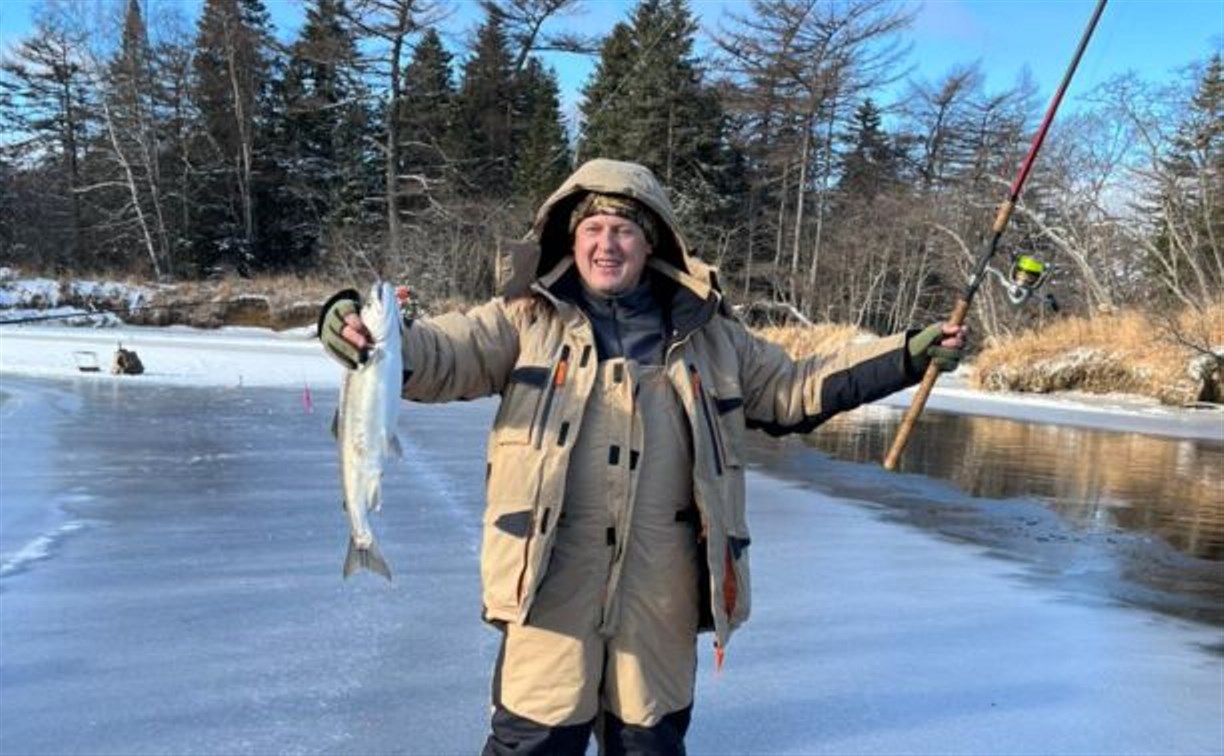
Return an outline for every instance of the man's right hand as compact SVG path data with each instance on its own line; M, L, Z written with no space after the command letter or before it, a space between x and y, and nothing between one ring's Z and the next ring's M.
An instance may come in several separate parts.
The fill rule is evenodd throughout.
M360 298L355 290L347 289L332 296L321 308L318 326L318 334L326 352L346 368L351 370L355 369L367 359L370 348L373 344L373 338L361 319L359 314Z

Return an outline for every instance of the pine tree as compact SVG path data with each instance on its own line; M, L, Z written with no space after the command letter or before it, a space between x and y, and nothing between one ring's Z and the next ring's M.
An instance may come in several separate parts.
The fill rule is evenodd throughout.
M633 108L629 95L631 78L635 73L639 57L633 27L624 23L617 23L603 43L597 67L591 79L583 89L583 100L580 107L583 122L577 146L579 162L584 162L596 157L617 158L628 158L633 147L626 129Z
M510 192L514 168L514 126L516 118L516 86L501 17L495 8L489 8L486 18L478 32L475 50L464 67L463 80L457 102L457 125L460 137L459 156L465 166L464 175L472 193L488 196L504 196Z
M560 110L558 86L555 73L545 67L532 57L527 63L521 78L522 106L522 133L518 136L517 165L514 180L515 193L524 199L527 207L536 207L564 181L571 169L570 151Z
M1224 59L1217 53L1205 65L1172 135L1157 172L1160 181L1157 195L1149 212L1157 220L1152 259L1155 276L1169 292L1184 302L1202 305L1221 301L1224 285Z
M25 262L18 253L16 243L18 238L16 190L15 172L0 150L0 257L15 263ZM3 95L0 95L0 109L4 106Z
M345 0L314 0L297 39L290 47L285 76L279 88L280 107L269 124L266 193L261 194L261 208L268 219L260 231L261 264L272 267L308 268L318 262L321 242L329 226L357 217L369 184L377 182L363 153L362 136L368 116L364 109L360 82L356 70L357 51L352 35L344 23Z
M207 137L196 160L203 172L197 228L207 236L195 239L196 262L204 269L221 260L245 270L255 261L256 227L255 171L256 145L261 110L265 107L269 68L267 14L260 0L206 0L198 25L195 62L195 99Z
M91 265L92 250L87 251L83 237L89 222L89 212L80 189L88 183L84 171L87 147L95 130L95 96L89 85L83 58L85 38L56 16L46 13L36 18L34 31L0 65L0 86L4 106L0 121L7 136L2 146L29 175L25 183L39 198L22 206L23 216L15 235L31 249L39 250L38 256L44 265L59 269Z
M183 25L171 28L170 33L162 35L151 51L153 89L150 103L159 147L158 163L163 200L163 220L167 232L169 261L165 273L178 276L182 256L190 251L193 235L194 202L196 169L191 150L193 136L200 119L193 100L194 96L191 35L184 20L177 19Z
M109 65L105 83L103 117L105 136L100 139L100 150L108 154L113 184L123 188L108 193L115 247L146 257L153 276L160 277L173 273L172 243L166 220L167 195L161 172L162 146L156 110L155 62L139 0L127 0L120 46Z
M696 24L686 0L642 0L633 12L631 22L618 24L604 44L598 68L584 91L584 125L578 148L581 160L597 157L632 160L648 166L671 190L677 212L699 243L711 240L717 226L735 226L736 219L726 214L738 204L739 182L732 167L738 162L725 143L725 118L716 92L705 84L693 52Z
M399 113L401 141L404 146L401 156L403 174L421 176L426 182L442 180L450 168L450 154L454 149L453 127L455 119L456 95L452 77L452 56L445 48L436 30L431 27L424 33L404 71L405 96L401 100Z
M844 198L860 198L869 202L879 193L895 183L897 179L896 155L887 135L881 128L882 119L880 111L870 97L862 102L853 115L853 130L848 136L849 150L842 159L839 189Z

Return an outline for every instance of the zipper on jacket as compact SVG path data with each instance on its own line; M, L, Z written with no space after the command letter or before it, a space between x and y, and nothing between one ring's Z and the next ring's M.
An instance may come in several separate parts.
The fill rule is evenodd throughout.
M534 445L536 449L540 449L547 429L547 422L551 409L553 399L557 391L563 388L567 378L570 349L569 345L563 345L561 349L559 359L551 380L546 390L546 394L543 399L543 406L537 422L538 431Z
M709 408L703 386L696 366L690 363L689 367L694 395L694 399L698 403L714 448L713 455L716 472L720 477L723 473L723 460L722 440L715 420Z

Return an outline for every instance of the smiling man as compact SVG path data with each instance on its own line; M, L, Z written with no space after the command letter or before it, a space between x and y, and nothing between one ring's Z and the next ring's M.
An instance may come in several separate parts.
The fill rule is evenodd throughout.
M587 287L600 295L615 296L635 287L640 280L657 233L656 226L648 209L633 200L615 195L590 193L580 202L571 219L573 238L573 251L580 278Z
M484 754L584 754L593 731L607 754L682 754L692 709L699 632L713 633L716 664L721 664L732 632L749 616L751 592L742 444L750 426L773 433L808 432L833 415L915 383L931 360L948 370L959 360L963 328L937 325L846 348L835 355L796 360L754 335L737 319L718 287L714 270L693 256L662 186L647 168L633 163L597 159L581 166L540 208L527 242L512 248L510 284L499 297L470 311L416 321L402 331L406 399L442 401L501 395L488 447L481 561L484 618L503 634L492 683L493 716ZM370 337L358 315L357 293L346 289L323 306L318 329L326 350L348 368L358 368Z

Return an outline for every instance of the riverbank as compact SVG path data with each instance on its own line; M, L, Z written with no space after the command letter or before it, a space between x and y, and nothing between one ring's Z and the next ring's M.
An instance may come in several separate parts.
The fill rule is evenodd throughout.
M1001 394L1020 391L1027 399L1054 396L1094 408L1117 406L1116 398L1151 398L1166 406L1224 410L1224 305L1153 316L1134 310L1113 311L1091 319L1065 317L1037 330L977 346L960 375L973 388ZM315 324L319 307L337 288L335 281L287 276L235 278L163 284L22 277L14 268L0 267L0 327L11 328L13 324L66 324L121 329L144 326L175 326L209 330L243 328L293 334L307 331ZM871 334L846 324L821 323L810 326L760 327L755 332L797 356L831 351L852 340L872 338ZM463 302L413 303L422 315L463 308ZM992 403L1011 403L1015 397L1005 396Z
M204 329L125 326L98 329L33 324L0 326L0 373L35 376L143 383L227 386L250 385L293 387L299 391L338 387L340 368L323 354L310 327L279 331L251 328ZM1038 394L972 389L967 368L939 380L928 406L939 411L1180 437L1224 440L1224 408L1191 408L1173 407L1136 395ZM136 350L147 371L141 376L111 376L106 372L117 346ZM912 389L881 400L883 406L909 406ZM100 365L101 373L83 373L80 369L82 360Z

